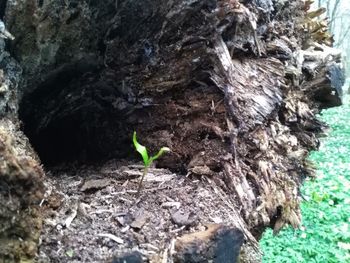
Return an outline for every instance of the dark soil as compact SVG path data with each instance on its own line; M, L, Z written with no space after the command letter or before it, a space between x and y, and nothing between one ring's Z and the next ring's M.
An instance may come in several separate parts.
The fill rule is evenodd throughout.
M45 216L40 252L37 258L37 262L110 262L117 253L135 251L142 255L143 259L152 262L173 262L174 246L176 238L186 233L205 230L209 224L222 223L230 226L236 219L232 218L235 213L230 198L215 185L209 177L200 178L176 174L164 169L151 168L145 180L143 189L139 198L135 197L138 184L138 177L142 172L142 165L128 164L112 160L97 167L85 166L75 170L71 167L55 168L48 172L46 197L42 204Z

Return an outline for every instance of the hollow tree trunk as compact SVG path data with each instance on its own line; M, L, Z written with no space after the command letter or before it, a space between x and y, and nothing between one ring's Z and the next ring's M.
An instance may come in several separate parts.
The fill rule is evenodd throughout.
M8 0L5 14L6 22L15 39L8 48L23 70L22 78L16 77L20 84L11 86L18 93L10 105L15 105L19 101L19 115L24 124L24 131L45 164L56 164L63 161L89 161L133 157L130 136L135 129L141 141L155 151L162 146L169 146L173 151L158 162L158 166L198 176L209 177L232 204L233 226L244 233L245 251L253 251L245 260L250 263L259 259L257 242L263 230L270 225L276 232L287 223L297 227L300 221L298 193L301 181L311 173L306 161L308 152L318 147L317 135L324 127L313 115L321 107L330 107L339 104L339 86L343 81L338 64L318 63L311 71L316 74L303 75L310 66L309 59L300 49L305 36L302 25L305 13L303 1L223 1L209 0L175 1L171 0L87 1L56 1ZM26 177L25 181L40 183L24 189L29 193L45 191L41 185L42 173L33 156L34 173ZM9 156L5 163L12 158L10 149L22 147L21 143L13 145L11 141L2 147ZM7 135L0 134L2 140L15 135L15 128L6 128ZM37 203L29 201L16 210L22 211ZM29 173L32 162L18 167ZM9 118L17 124L17 107ZM3 178L11 178L9 171L1 171ZM323 92L313 89L321 82ZM13 187L23 184L19 176ZM324 77L331 70L336 78ZM4 255L13 256L14 252L0 251ZM1 108L5 118L10 114ZM8 190L0 187L2 196ZM22 151L20 156L32 155ZM3 231L0 236L6 236L8 232ZM32 217L22 212L27 219Z

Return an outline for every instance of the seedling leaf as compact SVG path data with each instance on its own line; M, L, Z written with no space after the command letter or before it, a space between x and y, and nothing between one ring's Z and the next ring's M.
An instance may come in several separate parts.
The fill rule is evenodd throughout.
M166 147L162 147L156 155L151 157L150 159L150 163L159 158L163 153L171 151L170 148Z
M150 163L150 159L148 155L146 147L142 145L137 142L136 131L134 131L133 136L133 143L137 151L138 152L140 153L143 159L145 166L148 166Z

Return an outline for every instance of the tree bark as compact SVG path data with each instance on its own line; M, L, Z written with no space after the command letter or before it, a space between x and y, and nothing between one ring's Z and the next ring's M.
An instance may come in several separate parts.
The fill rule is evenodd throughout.
M19 129L19 123L17 115L18 105L17 89L18 82L21 74L21 70L17 62L13 60L10 56L4 49L4 40L0 39L1 64L0 75L0 245L0 262L18 262L22 260L32 259L37 254L37 245L39 241L42 221L39 205L44 193L43 179L44 173L39 163L36 155L29 143L27 138Z

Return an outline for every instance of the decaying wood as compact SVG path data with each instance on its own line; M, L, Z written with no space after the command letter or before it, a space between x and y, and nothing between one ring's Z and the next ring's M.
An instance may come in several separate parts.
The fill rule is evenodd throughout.
M198 232L185 235L178 239L175 244L176 253L174 262L201 262L208 261L233 263L238 262L238 258L240 249L239 249L243 242L243 234L238 229L234 229L218 225L210 225L206 231Z
M29 260L33 258L36 254L42 226L42 218L39 205L43 198L44 190L43 181L44 173L36 155L22 131L18 128L20 127L17 117L18 105L18 83L21 73L20 65L4 50L5 46L4 41L0 35L0 60L1 64L0 75L0 245L0 261L5 262L15 262Z
M341 96L342 98L342 89L344 82L344 69L338 66L341 62L341 51L322 45L315 44L314 47L310 48L302 53L304 60L302 67L306 71L307 75L308 81L302 84L302 88L308 91L308 96L309 96L319 103L321 108L326 108L336 106L340 106L342 103Z
M33 258L36 254L42 226L42 219L39 204L43 197L43 178L44 174L42 169L38 162L30 156L31 152L27 151L26 145L27 143L23 135L11 121L2 119L0 122L0 213L0 259L4 262L16 262L20 259L24 260Z
M11 47L23 70L20 88L0 89L0 115L18 124L18 106L24 129L43 161L47 164L71 161L98 161L113 158L121 159L133 157L130 135L136 130L151 153L166 145L173 150L158 161L157 166L172 170L150 169L149 175L145 177L145 195L134 202L135 178L142 173L139 168L100 170L97 177L89 178L81 189L82 177L73 185L66 183L58 188L56 180L75 181L64 176L47 180L65 201L57 201L54 194L43 201L45 220L44 232L47 236L42 242L39 256L44 258L59 250L55 242L50 242L52 233L62 231L67 235L60 245L78 240L75 234L83 232L91 242L114 240L113 246L107 244L96 256L96 260L106 260L105 252L158 262L171 262L177 258L181 263L190 250L189 258L197 255L192 250L193 237L202 236L201 227L214 220L201 213L209 199L216 202L225 216L223 231L235 229L235 250L228 256L234 263L242 242L238 233L243 233L244 242L240 258L244 262L258 262L261 257L257 241L265 227L272 227L276 233L287 224L297 227L301 220L298 192L303 179L313 173L306 159L309 151L318 148L317 135L324 126L314 116L321 108L339 105L341 94L339 88L343 82L339 53L320 44L329 44L330 38L324 31L324 23L316 24L314 19L321 11L309 14L309 1L293 0L281 3L277 1L176 0L82 1L71 5L60 1L29 1L8 2L5 19L16 39ZM0 139L7 157L0 162L7 164L15 156L14 169L27 182L39 183L29 187L26 193L43 192L42 179L43 174L34 157L26 162L27 155L35 155L28 145L28 153L17 154L20 143L12 143L16 138L17 128L6 128ZM88 232L85 225L91 218L94 226L105 213L105 220L120 228L120 237L131 242L119 242L119 236L100 225ZM201 241L208 249L200 251L199 258L213 257L217 243L210 238ZM69 229L61 228L72 200L77 202L68 222ZM4 80L10 81L15 62L7 60L8 70L4 72ZM70 260L62 248L55 256L57 260ZM128 253L136 247L144 252L142 256ZM1 173L5 183L12 175L7 170ZM7 185L0 187L0 194L7 197ZM149 242L147 250L143 248L147 240L157 240L157 246ZM16 180L12 188L20 187L24 180ZM94 199L88 195L93 190L101 197ZM100 184L101 175L112 177ZM187 242L189 231L198 232L190 235L191 242ZM150 212L145 216L141 215L142 208ZM215 236L222 226L209 233ZM175 173L187 174L185 179ZM19 210L31 207L31 202ZM155 222L161 212L161 222ZM13 251L0 253L14 255ZM159 233L153 229L159 225ZM81 251L84 260L88 257Z

